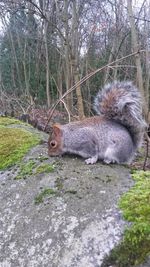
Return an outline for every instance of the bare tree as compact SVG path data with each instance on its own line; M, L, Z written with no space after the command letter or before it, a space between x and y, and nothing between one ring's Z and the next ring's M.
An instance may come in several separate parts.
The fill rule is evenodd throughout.
M150 79L149 62L149 49L148 45L149 35L149 16L150 8L148 1L144 1L138 12L132 4L132 1L127 1L127 10L125 3L121 0L102 1L58 0L14 0L3 0L0 4L0 8L5 26L4 37L1 38L1 52L2 56L1 73L1 82L6 91L13 91L14 88L20 95L36 96L37 104L43 104L49 107L59 98L64 94L66 97L60 104L61 108L66 105L67 112L80 118L84 117L85 112L91 113L92 101L93 96L96 92L105 82L117 79L121 79L136 80L142 94L146 99L147 105L149 105L149 83ZM99 68L103 70L80 86L79 80ZM141 49L147 51L142 54L136 53L135 58L125 57L133 52L137 52ZM65 94L76 82L79 85L69 94ZM16 24L13 32L10 26L12 22L11 18L15 18ZM30 24L32 20L36 20L35 29ZM125 59L122 61L114 61L121 58ZM105 71L102 67L107 64ZM112 66L111 61L115 62ZM20 28L16 26L21 24Z
M132 44L133 50L134 52L138 52L140 49L140 47L138 43L137 35L135 25L133 13L132 4L132 0L127 0L127 5L129 18L131 29ZM140 53L137 53L135 57L135 61L137 70L137 80L138 86L140 90L141 94L143 98L144 104L144 108L145 116L147 113L147 109L145 99L144 101L145 97L143 82L143 77L141 63Z

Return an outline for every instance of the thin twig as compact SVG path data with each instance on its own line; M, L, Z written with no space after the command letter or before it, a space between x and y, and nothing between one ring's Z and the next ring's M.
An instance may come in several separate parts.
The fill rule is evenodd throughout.
M142 52L145 52L145 50L140 50L135 52L134 52L128 55L118 59L102 67L97 69L84 77L79 81L76 83L61 96L56 102L51 109L50 114L44 129L45 130L52 116L54 111L57 106L65 97L79 86L85 82L87 80L99 72L112 65L125 59L135 55Z
M67 112L68 116L69 119L68 119L70 123L71 119L71 116L67 107L66 103L62 100L61 101L63 104Z
M59 101L62 102L64 106L64 108L65 108L68 115L69 121L70 123L71 119L71 116L68 109L66 104L64 100ZM60 90L56 82L56 81L52 75L52 78L58 91L60 96L62 97L61 91Z
M143 166L143 170L146 171L146 168L147 160L149 156L149 147L150 139L147 133L145 133L146 145L146 152L144 161Z

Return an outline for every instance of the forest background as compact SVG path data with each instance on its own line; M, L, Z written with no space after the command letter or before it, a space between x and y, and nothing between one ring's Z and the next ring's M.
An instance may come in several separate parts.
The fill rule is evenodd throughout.
M122 0L103 0L99 1L95 0L25 0L6 0L0 2L1 23L0 46L0 111L3 112L8 109L13 109L14 113L21 112L26 113L30 107L38 107L47 109L51 108L58 99L60 99L57 109L61 111L66 110L69 115L82 119L85 115L89 116L93 113L92 106L93 98L96 93L105 83L117 80L132 80L138 87L143 97L145 114L148 118L148 112L150 104L150 2L147 0L140 1ZM72 87L71 93L65 93Z

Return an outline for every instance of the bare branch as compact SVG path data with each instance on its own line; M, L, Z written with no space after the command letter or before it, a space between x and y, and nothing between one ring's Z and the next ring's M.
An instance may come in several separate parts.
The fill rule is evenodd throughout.
M128 55L118 59L100 68L99 68L96 70L92 72L86 76L84 77L78 82L73 86L66 92L61 96L53 106L50 111L50 114L46 125L45 128L45 130L49 122L50 121L54 111L59 103L70 93L74 90L80 85L82 84L87 80L99 72L110 66L123 60L136 55L139 53L145 52L145 50L139 50L141 51L137 51Z

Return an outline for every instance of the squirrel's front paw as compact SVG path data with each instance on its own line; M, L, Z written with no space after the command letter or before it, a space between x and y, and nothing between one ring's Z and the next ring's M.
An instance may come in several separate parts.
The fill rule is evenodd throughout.
M86 159L85 162L87 164L93 164L97 162L98 158L98 156L94 156L94 157Z

